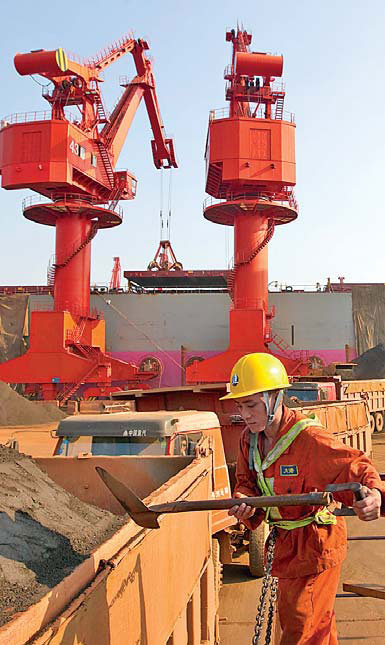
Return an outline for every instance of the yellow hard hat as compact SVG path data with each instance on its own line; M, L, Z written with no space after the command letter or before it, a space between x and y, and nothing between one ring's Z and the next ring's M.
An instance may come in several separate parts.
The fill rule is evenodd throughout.
M230 381L230 393L220 398L220 400L229 399L235 399L267 391L286 388L290 385L285 367L279 359L272 355L267 353L254 353L245 355L237 361L232 370Z

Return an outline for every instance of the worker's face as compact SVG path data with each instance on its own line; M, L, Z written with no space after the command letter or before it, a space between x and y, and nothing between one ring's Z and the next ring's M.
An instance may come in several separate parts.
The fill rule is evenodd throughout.
M267 419L267 413L265 404L262 393L258 393L249 396L241 397L235 400L236 406L240 415L241 415L251 432L257 434L265 430ZM274 405L276 393L269 393L271 405Z

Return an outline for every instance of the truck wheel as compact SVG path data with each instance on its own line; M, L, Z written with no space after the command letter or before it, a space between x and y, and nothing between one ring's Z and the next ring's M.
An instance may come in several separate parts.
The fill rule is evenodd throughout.
M376 412L374 414L375 428L376 432L382 432L384 428L384 417L383 412Z
M370 414L370 427L371 433L374 433L375 431L375 421L374 416L371 412Z
M263 577L264 573L264 547L270 531L268 524L264 522L256 529L250 532L249 539L249 566L250 572L253 577Z
M214 583L215 595L216 607L220 606L219 605L219 594L222 584L223 565L220 560L220 547L218 539L212 539L212 554L214 574Z

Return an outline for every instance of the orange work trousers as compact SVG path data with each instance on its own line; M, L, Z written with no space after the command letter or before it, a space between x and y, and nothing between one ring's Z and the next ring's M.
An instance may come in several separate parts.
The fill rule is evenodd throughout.
M280 645L338 645L336 621L334 610L334 605L340 574L341 564L314 575L305 577L288 579L280 578L278 596L278 612L282 632Z

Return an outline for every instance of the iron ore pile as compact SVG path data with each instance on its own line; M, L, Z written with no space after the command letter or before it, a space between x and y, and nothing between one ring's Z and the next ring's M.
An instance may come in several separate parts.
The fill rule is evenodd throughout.
M44 405L31 401L20 395L16 392L6 383L0 381L0 426L34 425L47 423L62 419L66 415L53 403L44 403Z
M358 380L373 379L380 379L385 378L385 345L381 343L376 346L368 350L355 359L354 362L356 365L353 371L353 378Z
M106 511L82 502L52 481L37 465L33 459L14 450L0 445L0 607L0 625L9 621L14 614L25 609L36 602L86 558L91 551L111 536L127 521L127 517L117 517Z

